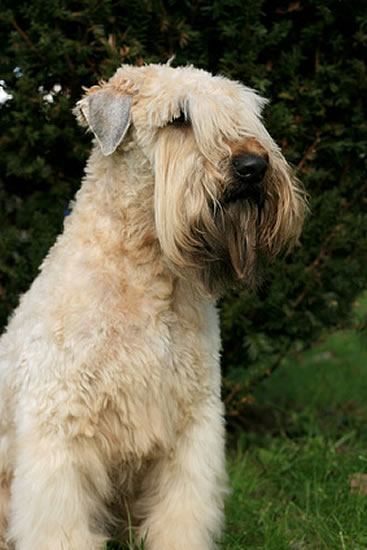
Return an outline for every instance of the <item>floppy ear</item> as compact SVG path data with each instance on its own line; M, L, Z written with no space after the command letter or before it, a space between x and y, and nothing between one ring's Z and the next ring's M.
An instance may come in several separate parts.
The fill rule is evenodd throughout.
M101 148L102 152L105 156L112 154L122 141L131 123L131 107L132 99L131 95L124 95L109 88L103 89L90 93L77 103L74 111L80 123L84 126L88 126L94 134Z

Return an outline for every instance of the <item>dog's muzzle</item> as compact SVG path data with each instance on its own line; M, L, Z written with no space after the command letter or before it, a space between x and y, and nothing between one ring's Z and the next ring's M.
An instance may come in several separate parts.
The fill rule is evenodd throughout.
M226 202L233 202L239 200L251 200L257 203L262 202L263 194L263 181L268 167L268 163L267 159L259 155L253 154L244 154L232 158L232 168L235 185L229 189L226 198Z

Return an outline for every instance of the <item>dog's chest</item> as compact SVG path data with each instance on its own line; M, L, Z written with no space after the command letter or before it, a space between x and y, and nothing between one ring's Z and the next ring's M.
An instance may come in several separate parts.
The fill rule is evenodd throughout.
M164 313L152 326L146 325L144 329L132 331L126 341L126 332L115 339L115 350L108 351L115 356L112 362L113 368L109 375L114 381L110 387L111 393L106 399L107 406L99 412L99 421L98 436L110 441L111 451L117 460L138 456L143 459L167 451L174 446L177 437L196 415L201 402L220 390L219 353L219 334L217 312L212 304L201 305L200 310L188 308L186 303L186 308Z

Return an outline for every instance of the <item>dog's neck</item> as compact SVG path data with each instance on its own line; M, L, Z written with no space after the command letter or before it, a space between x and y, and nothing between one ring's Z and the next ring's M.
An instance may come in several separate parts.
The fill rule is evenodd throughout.
M76 196L70 220L66 219L66 225L78 225L83 233L85 241L96 246L101 242L103 249L116 252L116 247L123 251L141 250L142 246L157 249L158 243L155 235L154 224L154 182L151 170L146 168L148 161L138 149L133 147L127 151L123 149L110 156L106 157L101 154L98 147L95 147L88 161L82 185Z
M164 259L156 233L154 215L154 177L148 160L136 146L124 148L110 156L104 157L96 146L88 160L82 185L76 196L71 215L65 219L64 242L66 246L70 236L74 245L79 240L79 254L87 260L90 256L93 262L98 261L98 269L101 264L108 280L109 273L113 272L113 276L128 280L130 286L136 286L147 295L153 294L157 299L162 289L164 295L163 300L176 302L179 294L187 297L190 293L193 303L202 303L203 297L190 283L180 278L170 270ZM172 294L170 299L166 290L170 288Z
M122 279L128 279L130 285L136 285L146 289L146 293L157 292L158 285L163 287L166 293L168 287L177 288L177 278L169 269L164 262L155 229L154 216L154 179L151 169L147 169L148 161L138 148L124 149L108 157L104 157L96 146L88 160L82 185L76 196L71 215L65 219L65 240L71 239L79 241L81 254L86 258L90 256L99 260L106 272L106 278L110 270L120 274Z

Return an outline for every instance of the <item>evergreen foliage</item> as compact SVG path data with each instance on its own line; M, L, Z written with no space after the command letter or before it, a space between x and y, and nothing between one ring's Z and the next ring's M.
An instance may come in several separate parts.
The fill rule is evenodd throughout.
M367 83L363 52L367 39L367 19L364 0L147 0L2 0L0 11L0 77L12 98L0 106L0 324L4 325L21 292L29 286L45 253L62 227L64 211L78 186L90 145L90 137L83 135L70 112L82 92L81 87L109 77L121 63L163 62L175 53L177 64L190 63L230 76L256 88L272 101L265 112L266 125L298 172L310 195L310 213L302 239L302 246L290 256L279 260L270 270L268 279L259 293L233 292L222 303L224 345L223 358L228 411L233 417L239 413L244 396L258 380L272 372L285 355L309 345L328 329L348 325L352 301L366 286L367 274L366 127L365 102Z

